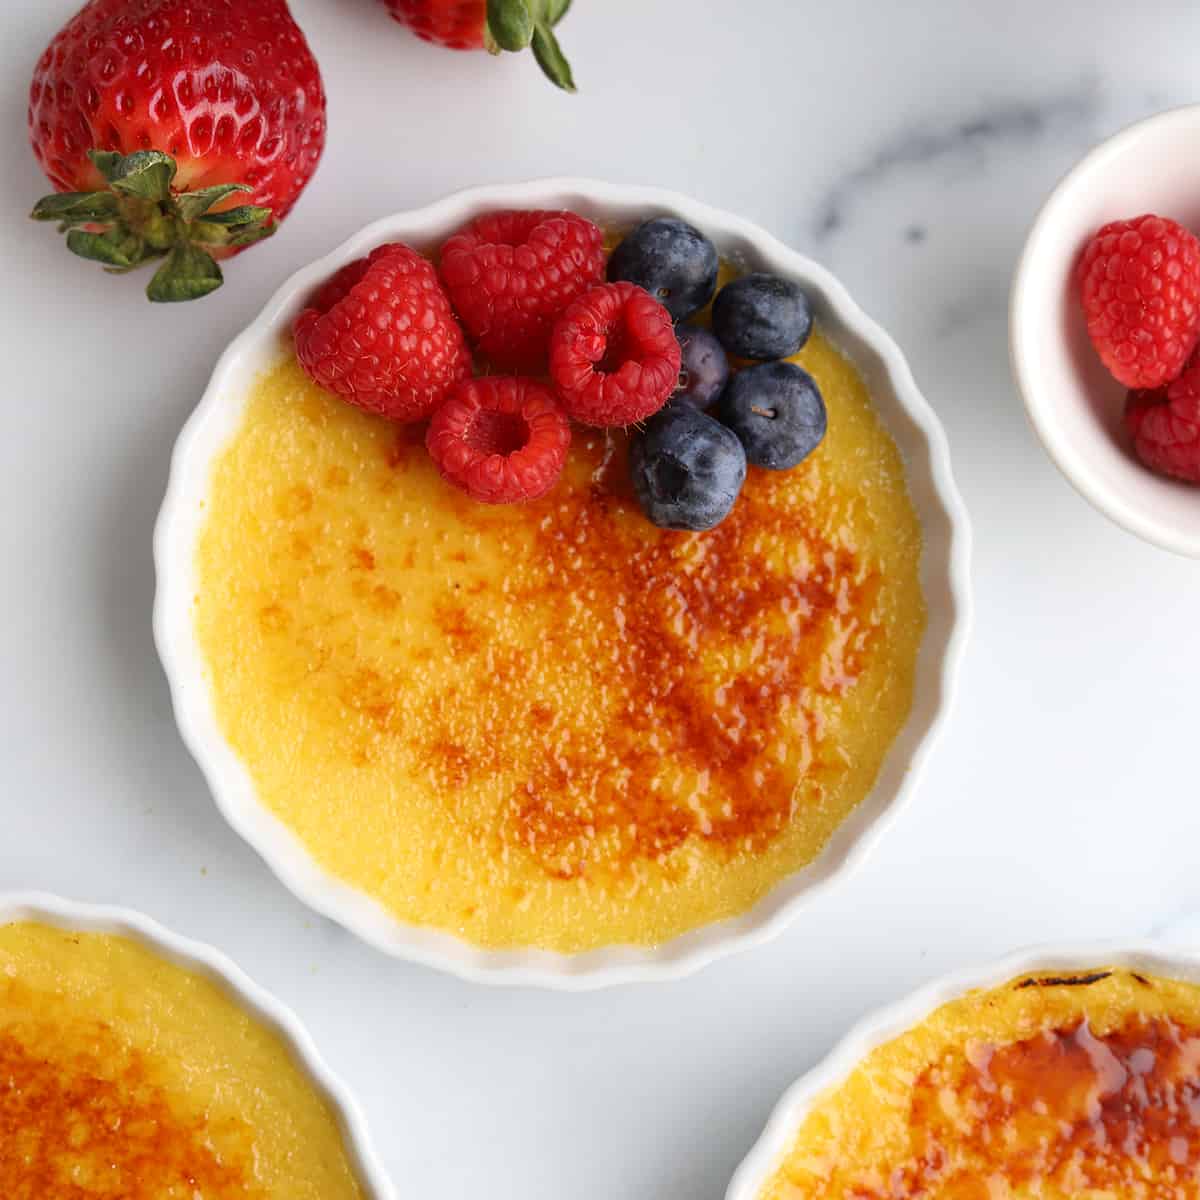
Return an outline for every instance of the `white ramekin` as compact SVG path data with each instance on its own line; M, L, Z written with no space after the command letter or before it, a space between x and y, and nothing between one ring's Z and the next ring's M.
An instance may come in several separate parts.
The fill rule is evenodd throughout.
M183 738L199 764L225 817L299 898L388 954L436 967L475 981L580 990L618 983L678 977L738 948L761 942L776 933L814 893L859 863L913 789L951 701L969 624L969 524L952 477L947 442L939 421L918 390L900 350L828 272L745 220L670 192L571 178L464 190L426 208L379 220L290 279L222 356L201 402L178 438L154 543L157 584L153 629ZM193 598L196 592L195 551L214 460L237 427L253 377L277 358L304 297L335 270L385 241L401 240L426 249L485 210L512 208L571 208L605 225L624 226L658 213L677 214L704 231L727 257L798 280L812 297L820 327L855 361L907 463L910 490L925 533L922 577L930 621L919 658L915 703L909 719L889 753L873 792L845 822L817 861L782 882L748 914L691 932L657 948L617 946L571 956L534 950L495 951L480 948L438 930L402 924L370 898L322 870L295 836L258 801L251 778L218 729L193 622Z
M139 912L122 907L87 904L40 892L0 892L0 925L23 921L41 922L64 930L120 935L129 938L180 967L206 977L228 994L235 1002L283 1039L304 1071L326 1099L338 1122L351 1163L368 1200L396 1200L396 1193L387 1178L371 1144L364 1118L353 1096L323 1061L310 1035L293 1012L251 980L238 966L216 949L177 935Z
M1158 476L1137 461L1121 428L1125 388L1109 375L1089 341L1074 272L1087 239L1107 222L1151 213L1174 219L1200 235L1200 104L1163 112L1128 128L1096 147L1056 185L1033 224L1016 271L1010 302L1010 351L1014 374L1032 426L1051 458L1077 491L1107 517L1142 539L1180 554L1200 558L1200 488Z
M1200 982L1200 955L1184 952L1158 942L1130 943L1098 943L1065 947L1047 946L1024 950L985 966L970 968L944 977L924 987L895 1004L866 1017L849 1032L832 1052L786 1091L769 1118L764 1131L735 1174L727 1190L725 1200L756 1200L782 1161L798 1128L815 1104L826 1092L842 1083L869 1052L914 1027L941 1006L973 990L995 988L1021 976L1073 974L1099 968L1118 967L1169 978Z

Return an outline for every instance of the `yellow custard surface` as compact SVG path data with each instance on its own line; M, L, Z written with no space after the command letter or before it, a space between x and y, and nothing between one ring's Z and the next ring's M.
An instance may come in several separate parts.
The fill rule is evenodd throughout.
M759 1200L1180 1200L1200 1196L1200 988L1193 984L1117 968L1066 975L1022 977L995 989L972 992L938 1009L920 1024L868 1054L843 1082L818 1099L802 1121L782 1162Z
M731 516L707 534L660 531L639 512L628 482L624 434L576 428L565 474L549 495L529 505L483 506L440 480L423 447L423 431L367 416L314 386L288 354L253 386L241 425L215 464L198 551L194 619L221 730L248 770L261 802L295 833L325 870L364 891L402 921L446 930L479 945L579 951L614 943L654 944L749 908L778 881L811 861L872 786L885 752L908 716L925 613L919 582L921 535L899 455L853 366L818 332L797 358L818 380L829 411L829 434L814 455L792 472L751 471Z
M121 936L66 931L34 921L0 925L0 1196L12 1200L359 1200L365 1195L351 1167L334 1114L279 1037L243 1009L218 986Z

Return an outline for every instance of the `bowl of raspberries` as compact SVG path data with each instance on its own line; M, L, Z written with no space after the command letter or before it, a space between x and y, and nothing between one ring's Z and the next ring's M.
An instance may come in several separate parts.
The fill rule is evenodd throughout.
M1200 558L1200 161L1183 150L1200 138L1200 105L1165 112L1132 126L1094 149L1060 182L1036 219L1018 267L1011 300L1011 351L1014 373L1032 425L1054 462L1083 496L1115 522L1149 542L1181 554Z

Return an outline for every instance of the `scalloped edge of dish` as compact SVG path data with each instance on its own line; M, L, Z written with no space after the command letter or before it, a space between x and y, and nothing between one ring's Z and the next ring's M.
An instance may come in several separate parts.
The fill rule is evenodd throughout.
M170 687L177 725L226 819L299 899L385 953L479 982L578 990L684 976L734 951L762 943L780 932L804 904L861 863L910 796L950 710L970 624L970 527L965 507L953 480L946 435L894 341L855 304L832 274L742 218L666 190L567 178L466 189L423 208L378 220L285 281L256 319L221 355L202 400L180 433L172 455L170 477L153 538L156 579L153 634ZM194 634L195 546L213 461L238 425L249 379L277 353L303 298L329 274L387 240L403 240L425 248L480 213L502 207L572 208L601 222L628 223L659 213L679 215L705 231L725 255L795 278L810 291L819 324L860 371L905 461L909 489L924 532L921 572L929 617L920 652L914 705L871 790L812 863L782 880L745 914L699 928L658 946L612 946L571 955L536 949L493 950L475 945L444 931L402 923L368 896L324 871L290 830L260 803L249 775L222 735L214 714L203 659Z
M972 991L995 988L1021 976L1108 967L1126 968L1200 984L1200 955L1190 954L1155 939L1039 946L1015 952L1003 958L947 974L857 1022L822 1060L787 1089L773 1110L761 1135L735 1173L725 1194L725 1200L758 1200L761 1191L781 1163L800 1124L824 1094L843 1082L868 1053L913 1028L943 1005Z
M226 994L285 1041L310 1081L318 1088L333 1111L359 1181L367 1191L367 1200L396 1200L396 1194L374 1150L363 1115L354 1096L323 1060L310 1034L293 1011L251 979L226 954L208 945L177 934L140 912L123 906L84 903L42 891L0 892L0 925L29 920L66 930L101 933L127 937L178 966L201 975L218 985Z

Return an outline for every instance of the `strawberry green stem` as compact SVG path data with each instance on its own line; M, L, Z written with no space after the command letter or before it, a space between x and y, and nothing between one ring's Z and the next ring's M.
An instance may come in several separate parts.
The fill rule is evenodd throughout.
M213 212L214 206L250 188L243 184L221 184L190 192L176 192L172 186L178 168L173 158L158 151L141 151L128 155L94 149L88 154L108 186L98 191L52 194L38 201L31 215L35 220L54 221L66 236L67 248L80 257L99 262L110 272L123 273L150 261L162 260L146 290L150 301L177 302L205 296L220 286L224 278L212 251L236 249L272 235L276 227L269 209L248 204Z
M576 88L570 66L555 36L554 27L570 7L571 0L488 0L485 43L490 51L497 54L503 51L515 52L530 48L543 72L555 85L568 92L574 92Z

